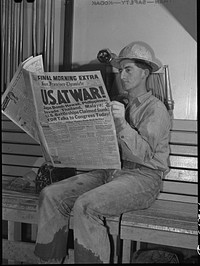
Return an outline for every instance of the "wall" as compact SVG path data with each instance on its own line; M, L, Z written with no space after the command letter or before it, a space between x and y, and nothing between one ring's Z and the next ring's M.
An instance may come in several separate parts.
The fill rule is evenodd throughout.
M140 40L148 43L154 49L156 56L160 59L163 64L168 64L169 66L173 98L175 102L174 117L177 119L197 119L197 51L196 53L197 44L195 39L196 29L196 0L148 0L108 1L74 0L74 15L73 52L72 56L74 65L81 65L95 62L98 51L104 48L110 48L113 52L118 54L121 49L127 44L135 40ZM179 11L183 14L179 17Z

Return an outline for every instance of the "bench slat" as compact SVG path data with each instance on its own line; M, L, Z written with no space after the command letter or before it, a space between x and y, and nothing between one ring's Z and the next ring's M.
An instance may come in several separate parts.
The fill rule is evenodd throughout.
M198 154L198 149L197 151L198 147L197 146L193 146L179 145L175 145L171 144L170 147L170 154L173 155L180 155L197 156Z
M5 220L16 222L21 222L31 224L37 224L38 220L38 217L37 212L28 211L26 210L22 210L6 207L2 209L2 219Z
M171 131L170 143L187 144L197 145L197 134L193 132L184 132L184 135L182 131ZM3 131L2 138L5 141L13 141L13 134L16 134L17 137L18 135L20 139L18 140L18 137L14 139L16 139L19 141L21 141L22 136L26 136L25 135L29 138L26 138L27 143L33 143L37 144L38 143L27 134L23 131L15 132L16 131L5 132L5 128Z
M170 161L169 166L174 167L182 168L197 169L198 167L197 168L198 159L197 157L193 157L177 156L171 155L170 157Z
M191 182L198 182L198 171L194 170L190 170L174 169L170 169L170 172L166 175L164 179L167 180L175 180Z
M192 133L188 132L184 132L184 135L182 131L171 131L170 136L170 143L178 144L182 144L187 145L185 144L192 145L197 145L197 134Z
M193 120L177 119L173 119L172 122L172 130L190 131L198 132L197 131L197 120ZM9 118L2 113L1 112L2 116L2 120L3 124L6 123L10 123L15 125ZM16 126L18 127L17 124Z
M178 182L174 182L167 180L165 181L163 181L163 185L162 190L163 192L172 193L180 194L193 195L197 196L197 184L195 183L190 183Z
M196 131L197 133L197 120L189 120L179 119L176 119L172 120L172 129L174 130L189 131Z
M37 145L33 144L35 145L27 144L29 145L19 144L11 143L13 144L7 143L2 143L2 153L8 153L17 155L20 154L25 155L29 155L31 150L31 155L40 156L42 156L41 148L39 144Z
M42 166L38 163L38 156L33 156L29 155L28 157L28 155L24 156L20 155L10 155L4 154L3 158L2 159L2 164L6 164L7 163L11 165L17 165L32 166L34 165L40 167L38 166Z
M29 149L31 149L33 153L32 154L34 155L41 156L41 148L39 144L30 144L32 143L25 145L24 143L20 144L12 143L4 143L3 141L2 146L2 153L24 154L30 154ZM197 156L198 154L197 146L170 145L170 154L173 155L178 155Z
M198 210L198 206L193 204L187 203L189 204L184 204L180 202L175 202L177 203L172 204L169 202L162 200L157 200L159 201L155 201L151 207L147 209L134 211L127 213L126 217L129 217L125 220L127 221L132 220L134 215L144 216L148 216L151 214L152 217L159 216L169 217L169 212L170 214L170 218L172 218L172 220L175 216L177 220L178 216L180 220L185 219L189 221L193 221L197 225L196 214ZM165 222L168 223L168 221ZM156 223L156 218L155 221Z
M37 164L37 160L38 156L32 155L32 151L30 150L31 155L27 156L29 155L23 156L25 155L20 155L4 154L3 158L2 159L2 164L16 165L20 165L29 166L34 165L38 167L42 165L38 162ZM170 156L170 162L169 166L173 167L186 168L193 169L197 169L197 158L195 157L174 156Z
M172 201L179 202L183 202L197 204L198 200L198 197L197 196L181 195L166 193L162 193L162 192L158 195L158 199L161 200Z
M157 228L155 229L138 227L130 226L125 226L127 227L122 227L121 232L121 238L123 239L132 240L140 242L153 243L153 244L164 245L172 247L178 247L188 249L196 249L198 241L197 240L197 236L193 235L184 234L179 232L167 231L160 230ZM114 223L109 223L110 227L112 228Z
M23 132L23 131L20 127L10 120L5 120L3 121L2 122L2 130L5 131L21 132Z
M37 144L38 146L38 143L32 138L27 134L24 132L2 132L2 136L3 142L16 143L20 143L25 144L23 143L32 144Z
M33 169L36 171L38 170L38 167L30 166L18 166L12 165L14 166L10 165L2 165L2 170L3 176L20 177L21 177L25 174Z
M2 136L3 142L9 142L13 143L14 142L19 143L23 143L38 144L36 141L27 134L24 132L2 132ZM170 143L177 144L197 145L197 134L186 133L182 134L182 132L171 132Z

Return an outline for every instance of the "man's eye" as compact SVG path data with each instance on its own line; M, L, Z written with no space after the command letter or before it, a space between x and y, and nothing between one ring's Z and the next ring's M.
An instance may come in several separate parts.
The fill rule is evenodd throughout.
M117 70L120 72L118 73L122 73L123 70L121 69Z

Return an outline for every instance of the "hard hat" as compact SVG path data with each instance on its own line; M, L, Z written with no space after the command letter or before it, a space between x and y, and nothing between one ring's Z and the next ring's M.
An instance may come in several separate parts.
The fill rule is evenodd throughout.
M145 62L147 64L152 68L152 72L156 72L161 66L156 62L156 59L153 51L151 47L147 44L143 42L138 42L133 42L126 46L120 51L119 56L118 56L111 61L111 65L117 68L120 68L120 61L126 59L136 60Z

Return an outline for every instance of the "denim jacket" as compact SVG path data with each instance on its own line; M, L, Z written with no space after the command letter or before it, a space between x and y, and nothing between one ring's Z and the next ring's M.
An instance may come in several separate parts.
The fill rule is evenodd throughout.
M129 103L126 108L126 113L128 112L129 117L128 122L125 120L121 123L115 123L119 147L121 154L121 159L125 161L133 162L150 168L160 170L163 172L167 172L169 169L168 165L169 153L169 134L171 126L171 121L170 116L164 104L149 91L146 93L136 98L129 99Z

